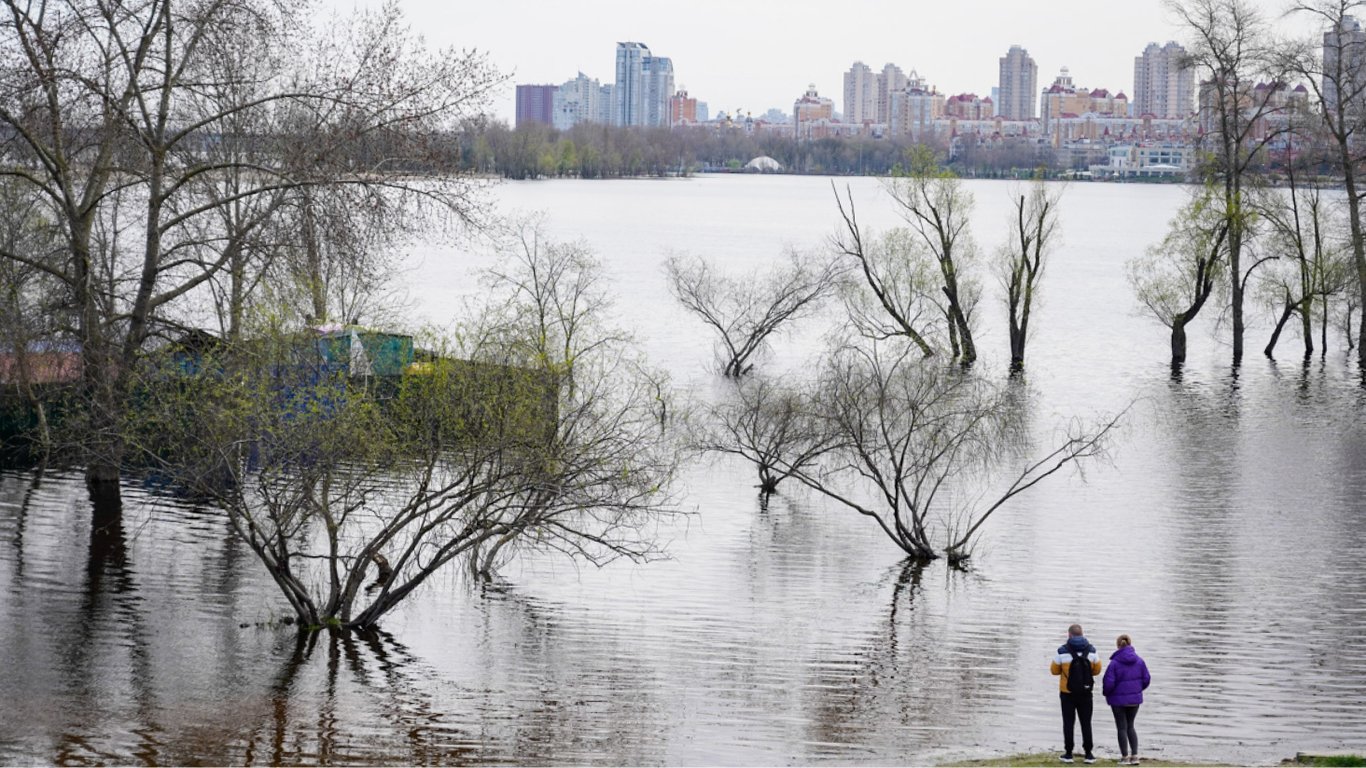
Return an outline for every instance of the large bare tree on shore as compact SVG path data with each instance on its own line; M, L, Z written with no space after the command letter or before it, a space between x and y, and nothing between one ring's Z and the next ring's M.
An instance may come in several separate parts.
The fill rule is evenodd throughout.
M0 258L46 274L63 286L74 322L65 332L80 345L82 358L82 461L97 507L116 507L125 447L122 426L141 355L158 336L175 332L178 306L237 263L244 236L262 225L283 192L342 184L419 198L456 215L468 214L474 201L469 182L450 176L415 181L415 174L445 170L432 164L435 138L458 119L482 109L497 78L480 53L427 52L407 30L394 4L318 33L306 24L312 9L257 0L4 0L0 10L0 173L24 184L62 231L67 247L57 259L5 251ZM243 61L275 50L281 66L262 70ZM233 206L255 208L227 223L221 215ZM225 143L242 147L236 154L220 151ZM118 238L101 236L100 227L120 233Z

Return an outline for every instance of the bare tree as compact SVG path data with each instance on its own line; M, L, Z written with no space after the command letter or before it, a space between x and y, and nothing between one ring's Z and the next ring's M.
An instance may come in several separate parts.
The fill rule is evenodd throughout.
M1311 357L1314 351L1314 313L1316 301L1321 308L1321 338L1323 351L1326 355L1330 298L1345 288L1351 269L1349 260L1350 244L1336 235L1345 229L1330 200L1326 200L1319 182L1299 180L1295 167L1288 168L1288 189L1272 190L1256 205L1260 215L1268 224L1269 245L1279 259L1261 274L1259 292L1264 301L1277 314L1277 320L1264 351L1267 357L1273 357L1280 337L1291 319L1298 316L1305 357Z
M1129 279L1139 300L1157 320L1170 329L1171 362L1175 370L1185 363L1187 353L1187 327L1199 314L1215 291L1228 267L1227 258L1228 221L1224 216L1220 192L1206 187L1196 194L1171 221L1164 239L1128 264Z
M1366 54L1359 36L1350 33L1355 21L1354 16L1366 9L1362 0L1302 0L1291 5L1291 12L1313 19L1326 29L1321 40L1310 39L1288 46L1289 54L1286 69L1306 78L1312 92L1334 155L1334 168L1341 177L1345 190L1350 254L1356 280L1357 306L1366 306L1366 235L1363 231L1361 204L1366 191L1357 172L1366 156L1362 135L1366 127L1366 76L1360 66ZM1366 369L1366 346L1358 346L1358 364ZM1358 339L1366 332L1366 313L1361 313ZM1347 334L1350 350L1352 333L1349 327Z
M311 363L309 338L290 334L233 348L199 377L175 376L161 391L179 407L142 409L147 431L176 437L166 466L224 507L235 530L261 559L304 626L370 627L440 569L462 563L473 578L487 579L518 550L547 549L598 564L620 557L645 560L661 554L651 526L670 510L668 489L679 453L655 416L659 380L642 362L626 336L607 325L599 266L582 248L527 237L514 242L504 266L489 275L490 302L459 334L460 343L404 377L392 398L341 375L327 375Z
M1074 429L1048 454L1028 462L983 504L973 501L993 476L1015 461L1025 434L1018 412L1008 404L1009 392L968 371L939 365L915 355L907 344L894 343L839 347L829 358L813 396L832 447L807 467L784 465L793 478L835 502L871 519L913 560L932 560L944 554L953 562L966 561L985 522L1012 499L1066 467L1104 455L1109 435L1119 422L1118 416L1091 427Z
M786 262L765 272L733 277L719 273L714 266L699 257L672 256L665 266L671 292L681 304L714 330L719 335L721 372L725 377L738 378L751 372L756 358L766 347L769 338L783 325L814 312L837 288L841 268L839 264L790 251Z
M497 78L480 54L451 52L429 55L406 29L394 5L318 36L304 25L306 10L261 0L142 0L128 4L100 0L5 1L0 9L0 139L9 162L0 173L23 182L62 229L68 246L61 258L42 260L9 251L0 257L43 271L64 286L76 325L70 330L82 349L85 472L97 504L116 504L124 444L121 426L133 390L129 378L150 341L176 324L177 307L233 263L233 224L211 236L228 246L204 251L205 235L219 227L223 207L271 198L280 191L326 184L369 186L413 194L458 215L470 209L470 183L455 176L416 181L439 130L482 108ZM279 50L289 66L269 72L224 63L265 50ZM219 136L270 146L269 150L231 156L208 149ZM273 133L243 136L233 132L263 122L251 114L290 115L295 122L275 126ZM215 194L206 194L203 182L237 173L238 189L221 182ZM118 221L120 237L95 243L97 227Z
M1029 337L1031 314L1037 302L1039 287L1049 255L1059 235L1058 208L1061 191L1051 191L1042 180L1037 180L1027 194L1021 194L1013 202L1009 238L999 251L997 266L1000 280L1005 289L1009 328L1011 371L1021 371L1024 367L1026 344Z
M818 406L800 389L784 386L761 376L744 380L731 397L710 407L703 434L697 439L697 447L706 452L738 456L752 463L758 472L760 494L765 497L774 493L784 479L805 468L834 447L833 436L824 429L818 414Z
M1269 26L1250 0L1168 0L1168 7L1193 37L1187 65L1196 69L1200 79L1200 116L1208 161L1203 171L1220 188L1221 220L1215 224L1226 243L1233 342L1233 363L1240 364L1243 355L1245 330L1244 295L1251 273L1261 262L1254 261L1250 267L1244 260L1244 249L1249 239L1249 207L1246 195L1265 159L1263 150L1288 132L1288 123L1277 125L1271 118L1286 111L1284 79Z
M932 151L922 145L912 150L908 168L894 173L886 182L886 188L907 224L928 250L939 267L952 357L968 365L977 357L971 322L972 313L979 295L979 288L972 270L976 257L976 248L968 228L973 198L951 171L940 167Z
M947 327L946 319L952 315L947 308L942 290L942 275L938 263L922 240L909 228L897 228L878 236L864 231L859 225L852 193L846 188L846 200L842 200L836 190L836 200L844 226L832 243L838 254L852 261L861 280L853 279L846 282L844 292L845 306L851 321L863 336L876 341L902 335L916 346L925 357L935 354L935 346Z

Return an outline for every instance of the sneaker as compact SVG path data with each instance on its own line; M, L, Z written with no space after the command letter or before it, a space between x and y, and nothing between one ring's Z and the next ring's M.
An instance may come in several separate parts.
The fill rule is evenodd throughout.
M1083 762L1087 764L1093 764L1097 761L1094 755L1088 753L1085 756Z
M1074 761L1073 757L1071 753L1065 753L1060 756L1061 762L1066 763L1073 763Z

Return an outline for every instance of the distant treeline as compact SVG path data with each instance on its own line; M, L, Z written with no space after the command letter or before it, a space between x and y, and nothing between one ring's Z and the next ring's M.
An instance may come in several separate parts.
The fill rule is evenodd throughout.
M668 129L623 128L598 124L581 124L563 132L544 125L519 126L516 130L495 122L478 131L466 131L461 138L461 161L468 170L515 179L546 177L607 178L682 175L705 170L740 169L754 157L771 156L788 173L831 175L880 175L905 162L906 153L916 143L906 139L878 139L862 137L797 141L794 137L770 132L749 133L742 129L720 130L699 127Z

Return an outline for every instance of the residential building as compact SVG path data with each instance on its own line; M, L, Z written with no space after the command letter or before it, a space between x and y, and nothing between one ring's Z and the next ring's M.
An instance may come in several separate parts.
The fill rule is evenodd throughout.
M1042 92L1040 100L1040 115L1044 135L1054 135L1053 125L1059 118L1092 115L1098 116L1127 118L1129 114L1129 98L1122 92L1113 95L1106 89L1091 90L1076 87L1067 67L1063 67L1052 85Z
M1133 98L1133 111L1135 118L1147 115L1162 119L1184 119L1195 112L1195 93L1194 68L1188 65L1188 53L1182 46L1174 42L1168 42L1164 47L1151 42L1141 55L1135 58Z
M877 77L877 105L876 122L883 123L891 123L892 105L892 99L894 94L904 91L908 83L908 78L899 67L889 62Z
M698 123L697 108L697 100L689 96L687 90L683 87L670 98L670 126L689 125Z
M973 93L963 93L946 99L944 110L945 116L974 121L989 120L996 115L995 103L990 97L982 98Z
M793 135L797 138L812 138L810 128L812 124L820 123L825 127L834 121L834 104L831 99L819 96L814 84L811 84L803 96L795 100L793 108ZM822 127L821 134L826 131Z
M857 124L877 122L877 78L869 67L857 60L844 75L844 109L843 120L848 123Z
M670 98L675 91L672 59L652 55L648 47L638 42L618 42L616 56L616 79L613 93L615 104L613 123L622 126L668 126L670 122Z
M1013 45L1005 56L999 59L999 111L1001 116L1008 120L1033 120L1035 116L1035 106L1034 94L1038 92L1037 83L1037 65L1024 48L1018 45Z
M1341 93L1344 89L1349 96L1366 97L1366 56L1366 33L1356 18L1345 16L1340 24L1334 26L1324 33L1322 55L1324 73L1322 83L1324 107L1329 110L1336 110Z
M888 131L891 136L908 136L917 141L921 140L932 131L934 122L943 117L946 101L944 96L925 83L924 79L912 70L903 89L892 93Z
M566 130L580 123L590 122L604 124L612 124L615 106L612 84L601 84L598 80L589 78L580 71L575 79L568 81L557 88L553 102L553 124L556 129Z
M553 102L557 86L553 85L517 85L515 91L515 126L520 127L531 124L553 125L554 112Z

